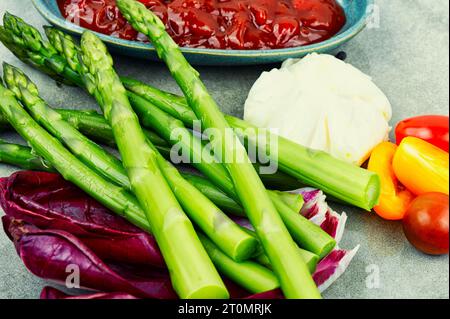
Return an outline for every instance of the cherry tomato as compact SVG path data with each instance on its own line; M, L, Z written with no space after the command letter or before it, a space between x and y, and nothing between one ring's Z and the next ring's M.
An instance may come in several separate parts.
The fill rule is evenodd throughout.
M449 250L449 196L441 193L427 193L417 197L411 204L406 213L403 220L403 227L405 235L411 244L419 250L427 254L434 255L439 255L448 254Z
M449 116L429 115L424 116L419 116L406 119L398 123L395 131L396 137L396 143L399 145L403 139L408 136L416 137L426 141L442 149L447 152L449 151Z

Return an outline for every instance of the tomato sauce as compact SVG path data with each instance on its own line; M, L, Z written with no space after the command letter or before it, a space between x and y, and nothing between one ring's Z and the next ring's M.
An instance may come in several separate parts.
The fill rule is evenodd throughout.
M345 24L346 18L343 10L335 0L171 0L139 0L160 17L164 22L169 33L180 46L198 48L227 49L269 49L293 47L306 45L323 41L335 35ZM147 41L146 37L137 33L123 17L116 6L115 0L58 0L59 7L64 17L69 21L98 32L130 40Z

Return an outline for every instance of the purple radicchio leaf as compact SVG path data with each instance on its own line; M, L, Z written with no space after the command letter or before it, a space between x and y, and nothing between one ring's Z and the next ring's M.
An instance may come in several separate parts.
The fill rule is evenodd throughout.
M321 190L310 188L304 188L293 191L293 193L300 194L304 197L304 204L300 212L304 216L314 223L319 226L331 236L339 243L343 236L347 217L346 213L339 214L329 207L326 201L326 197Z
M337 248L335 249L318 263L315 273L313 275L314 280L318 286L319 290L323 292L343 274L349 265L351 261L359 249L359 245L350 251Z
M104 293L102 292L89 294L73 295L69 295L55 288L47 286L42 289L40 296L40 299L139 299L132 295L125 293L116 292L112 293Z
M17 251L27 269L35 275L41 278L46 279L62 284L66 284L70 274L77 275L79 282L79 288L84 288L107 292L125 292L142 298L173 299L177 296L172 288L168 274L160 269L147 267L145 276L136 275L128 276L128 272L117 266L113 268L105 263L79 239L66 231L56 230L41 230L35 226L8 216L2 216L4 230L13 241Z
M30 171L22 171L0 180L0 203L7 215L3 217L3 224L6 233L14 243L19 254L27 268L37 276L63 284L67 276L66 267L70 264L80 265L81 286L102 292L93 294L67 297L82 299L119 298L131 296L139 298L176 298L166 272L160 269L148 267L146 260L153 260L148 246L152 239L148 234L131 224L121 217L115 215L56 174ZM259 298L259 295L250 295L243 289L225 278L224 281L232 298ZM127 242L128 236L139 239L134 247L135 254L145 256L141 259L135 256L129 260L126 251L133 242ZM56 290L48 288L43 291L41 297L51 299L66 297ZM260 297L269 296L279 296L271 291ZM109 263L105 262L105 255L109 257ZM115 253L108 252L109 249L116 249ZM116 245L124 248L117 251ZM123 234L125 234L125 240L120 240Z
M73 185L64 180L60 175L42 172L21 171L13 174L9 177L0 179L0 204L7 215L28 222L42 229L55 229L67 231L78 238L87 246L94 251L96 255L105 260L115 262L125 262L135 264L142 264L165 267L164 261L153 236L139 229L121 217L114 214Z

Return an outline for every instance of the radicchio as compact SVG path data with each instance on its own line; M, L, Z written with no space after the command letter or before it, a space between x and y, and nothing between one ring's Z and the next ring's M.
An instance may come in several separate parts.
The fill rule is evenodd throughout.
M27 222L43 229L53 229L64 230L77 237L97 255L103 259L114 262L125 262L135 264L145 264L164 268L165 264L155 240L150 234L144 232L121 217L112 213L107 209L91 198L75 186L67 182L59 175L51 173L24 171L13 174L8 178L0 178L0 204L7 215Z
M108 265L102 260L79 239L66 231L51 229L42 230L33 225L6 215L2 217L3 227L9 238L13 241L17 251L27 269L38 277L48 279L58 283L67 284L68 279L70 284L78 288L85 288L108 292L124 292L145 298L174 299L176 295L172 288L169 277L166 271L148 266L145 273L139 274L120 265ZM72 278L71 274L77 276Z
M3 217L4 230L14 242L18 253L29 270L38 276L63 283L67 276L66 267L71 264L79 265L80 269L81 285L94 290L106 292L79 296L74 298L89 299L116 298L126 299L130 297L143 298L175 298L167 273L162 269L154 268L165 266L153 237L129 223L121 217L115 215L57 174L40 172L22 171L0 180L0 204L7 215ZM329 208L321 191L309 189L302 189L298 191L304 196L305 204L301 211L303 215L319 225L337 239L341 239L345 222L345 215L340 215ZM325 290L344 272L359 247L349 251L337 248L319 262L313 277L321 291ZM243 290L232 283L225 281L232 297L256 299L283 298L280 290L249 296ZM41 293L42 298L57 299L75 297L48 288ZM245 226L250 226L247 220L240 220Z

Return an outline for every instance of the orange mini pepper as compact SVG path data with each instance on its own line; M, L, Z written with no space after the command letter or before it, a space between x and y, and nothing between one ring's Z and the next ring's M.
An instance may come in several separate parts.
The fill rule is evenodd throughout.
M421 139L414 137L407 137L402 140L394 157L393 164L394 171L398 179L411 191L415 194L419 195L430 192L439 192L449 195L449 154L437 147Z
M378 206L374 207L375 212L381 217L388 220L401 220L406 212L414 196L410 191L402 189L394 173L392 162L398 146L389 142L383 142L375 147L371 155L368 165L368 170L375 172L379 175L381 183L381 192Z

